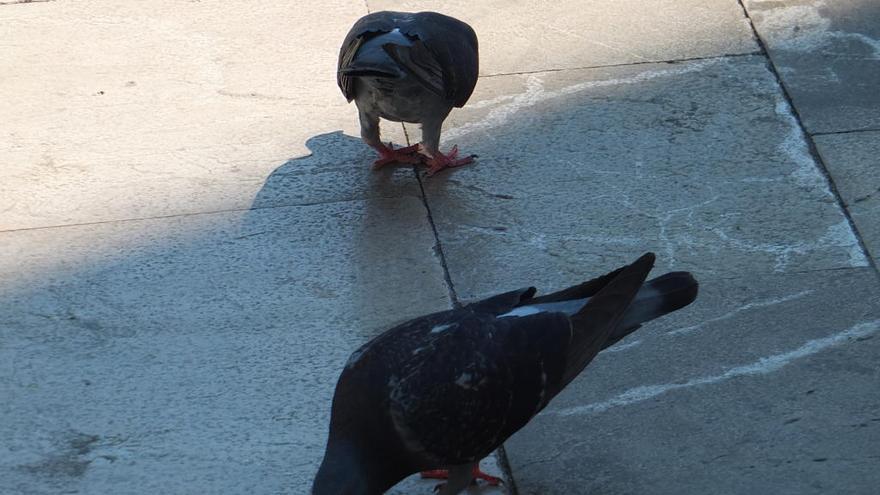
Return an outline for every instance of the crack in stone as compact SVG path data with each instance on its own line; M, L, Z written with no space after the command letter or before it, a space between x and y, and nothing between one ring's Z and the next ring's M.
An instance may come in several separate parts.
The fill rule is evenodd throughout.
M742 312L757 308L763 308L799 299L805 296L812 294L815 290L807 290L777 298L754 302L746 304L720 316L707 320L699 324L678 329L667 332L666 334L671 336L685 334L693 332L709 324L729 319Z
M640 386L625 391L606 401L543 412L542 414L552 414L558 416L565 416L601 413L610 409L644 401L672 391L696 386L711 385L739 377L763 375L775 372L797 360L813 355L828 349L880 331L880 319L859 323L838 333L825 337L808 341L796 349L786 352L763 357L753 362L733 367L719 374L692 378L684 382L679 382Z

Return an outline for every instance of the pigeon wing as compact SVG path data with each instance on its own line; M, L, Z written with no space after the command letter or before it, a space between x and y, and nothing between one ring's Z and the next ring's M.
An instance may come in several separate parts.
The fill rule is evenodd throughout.
M479 69L478 43L476 34L468 24L451 17L432 12L422 12L412 15L413 21L401 27L401 32L419 38L432 53L442 70L445 96L457 107L462 107L469 99L476 85Z
M389 410L396 431L413 456L422 458L426 468L465 463L480 459L499 446L508 436L522 427L547 404L562 381L565 372L564 357L572 335L568 317L561 313L540 313L520 318L498 318L485 314L473 314L459 321L434 339L428 352L415 351L410 366L399 366L400 373L389 380Z

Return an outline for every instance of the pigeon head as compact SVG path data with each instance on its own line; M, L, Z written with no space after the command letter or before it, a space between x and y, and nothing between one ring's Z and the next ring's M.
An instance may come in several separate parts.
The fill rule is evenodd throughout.
M315 477L311 495L377 495L383 493L414 471L405 457L400 456L401 446L394 433L388 417L368 399L375 386L353 371L364 364L354 356L341 374L331 408L331 417L328 440L323 460ZM353 356L360 355L357 350Z
M330 437L324 457L313 483L311 495L377 495L385 492L410 473L401 469L402 464L397 462L397 457L388 452L387 445L378 444L374 445L362 444L358 441Z
M360 451L350 442L332 442L328 445L326 454L315 478L312 489L312 495L368 495L376 492L369 489L368 474L364 470Z

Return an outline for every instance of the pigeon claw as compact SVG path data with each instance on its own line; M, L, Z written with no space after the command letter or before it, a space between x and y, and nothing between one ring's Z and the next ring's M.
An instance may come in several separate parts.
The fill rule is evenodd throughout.
M477 480L482 480L491 486L497 486L503 482L503 479L488 474L484 472L479 468L479 464L475 464L472 471L472 484L476 484ZM438 469L436 470L429 470L420 472L421 479L448 479L449 474L447 469ZM434 487L434 491L440 490L446 483L440 483Z
M422 479L448 479L448 471L444 469L439 469L435 470L420 471L420 475Z
M417 164L422 162L422 156L418 153L419 149L418 144L402 148L394 149L392 143L389 142L387 146L383 145L377 149L381 157L373 162L373 169L377 170L388 164L395 163L402 163Z
M488 485L493 486L497 486L503 482L501 478L490 475L480 470L478 464L476 467L475 465L472 475L475 483L478 478L484 480Z
M447 168L453 168L469 164L473 162L475 157L474 155L468 156L464 158L457 158L459 150L456 144L449 153L445 155L439 152L433 157L429 159L427 163L429 167L427 171L427 176L432 176L438 172Z

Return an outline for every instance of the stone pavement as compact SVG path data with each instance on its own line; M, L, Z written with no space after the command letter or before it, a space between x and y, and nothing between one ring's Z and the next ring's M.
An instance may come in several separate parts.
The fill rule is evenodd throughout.
M530 283L549 290L606 271L650 249L658 253L658 270L692 270L701 282L701 295L693 306L649 325L604 353L486 467L507 477L506 492L517 494L596 493L873 494L880 483L880 283L875 265L880 246L880 9L875 0L715 0L514 2L349 0L274 2L58 0L0 4L0 493L306 493L323 451L332 387L349 352L396 321ZM358 140L356 112L334 85L337 47L355 18L382 9L437 10L469 21L480 36L482 76L470 103L447 120L444 142L480 156L476 164L428 179L407 167L371 172L372 151ZM387 122L383 134L403 145L418 129ZM409 479L392 493L431 493L432 483Z

